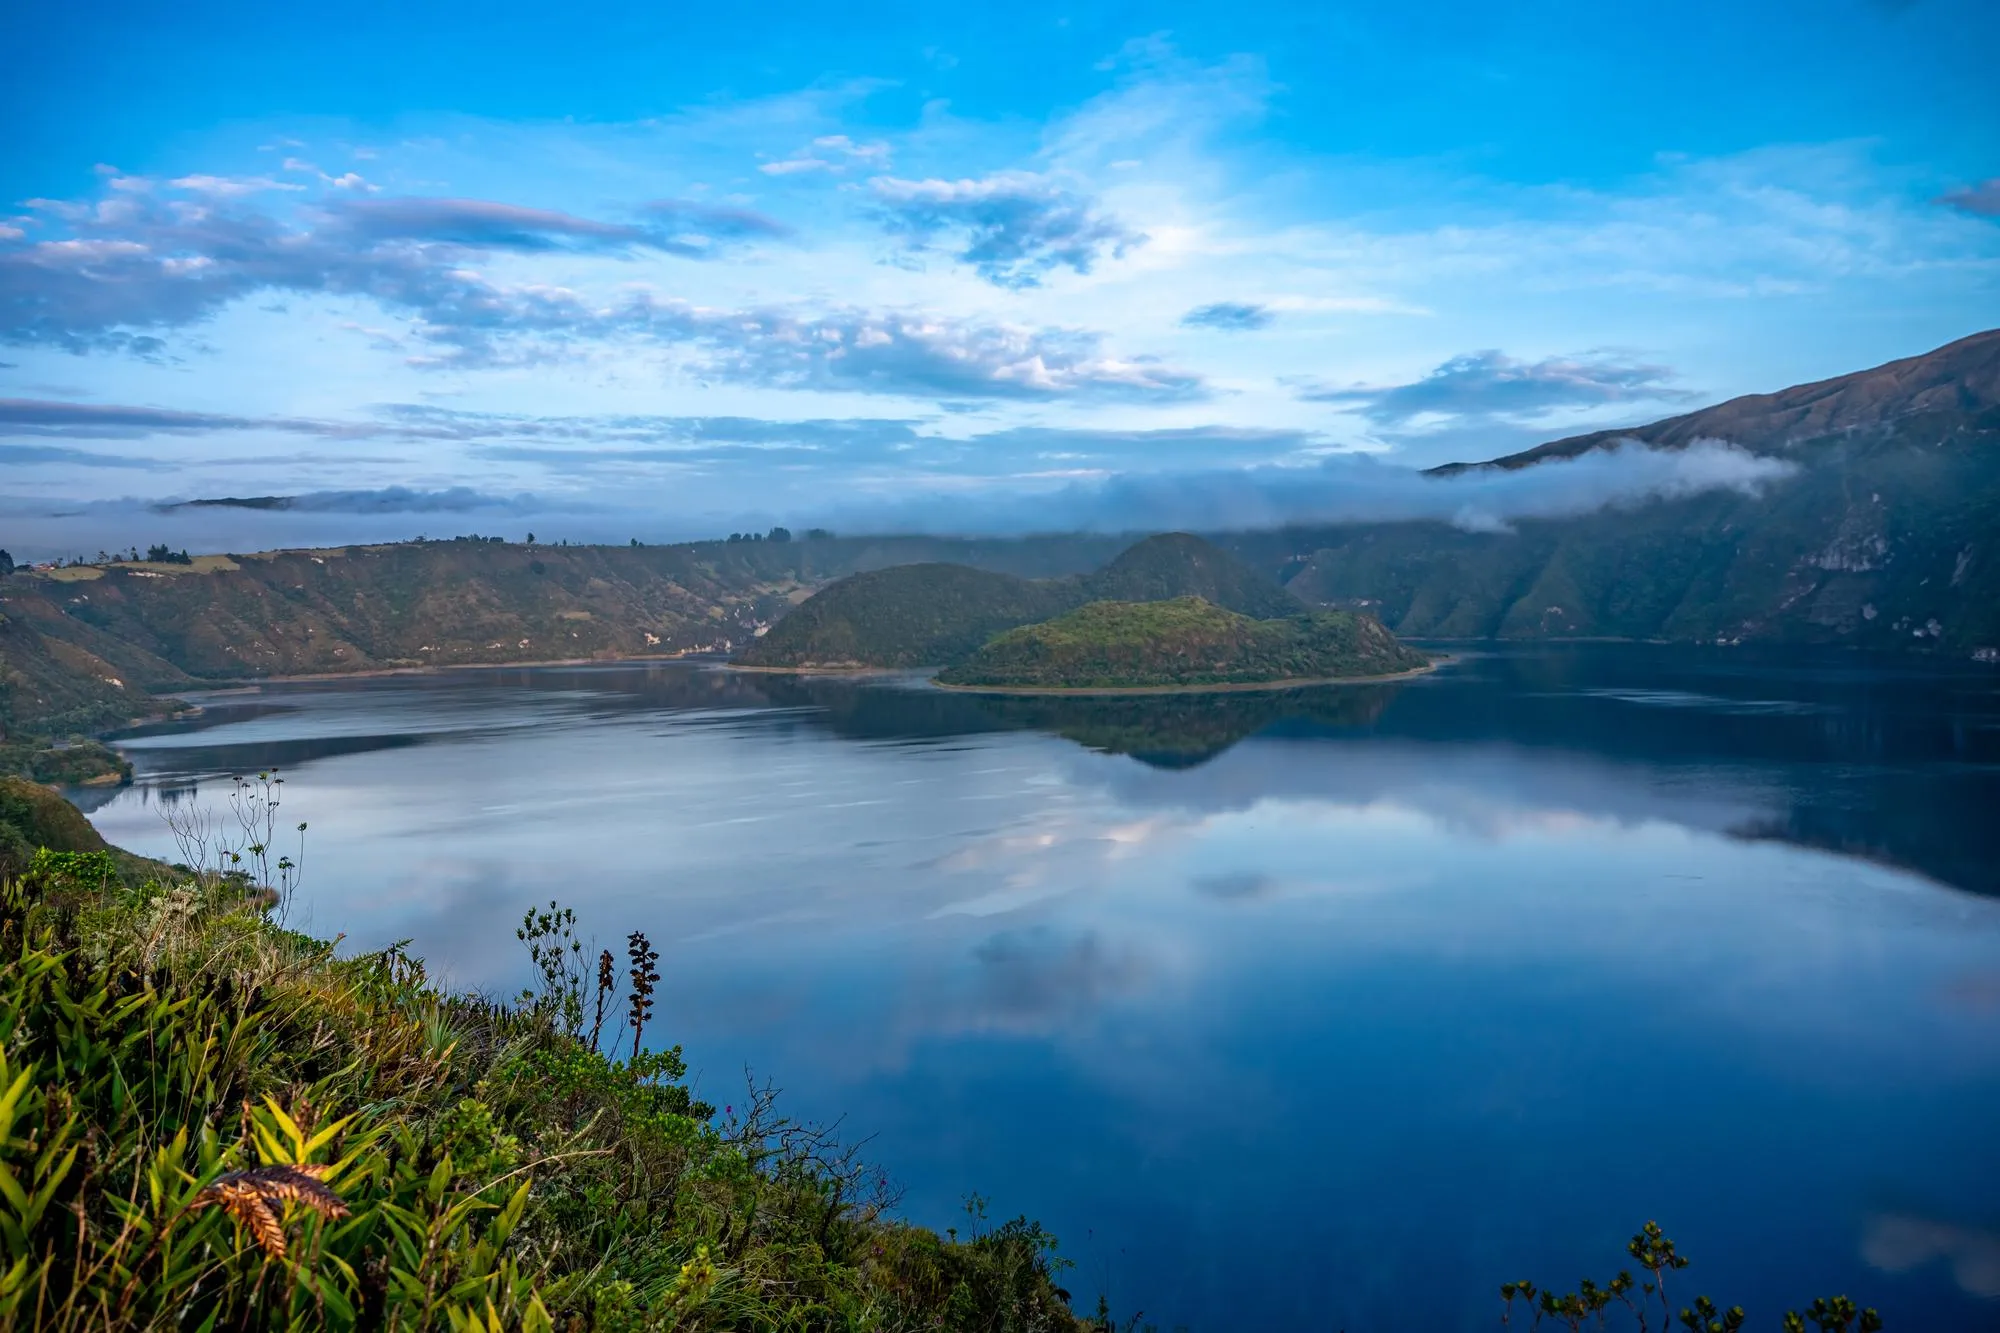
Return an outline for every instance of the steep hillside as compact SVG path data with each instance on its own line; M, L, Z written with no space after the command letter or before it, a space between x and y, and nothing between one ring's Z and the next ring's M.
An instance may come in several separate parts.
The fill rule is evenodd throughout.
M20 873L36 849L43 847L62 852L97 852L107 850L107 843L76 807L46 786L20 778L0 775L0 876Z
M1199 537L1178 533L1148 538L1130 547L1099 571L1077 578L1025 580L954 565L928 564L856 575L817 593L736 658L740 665L764 667L903 667L948 664L965 659L998 632L1049 618L1097 600L1155 601L1192 595L1257 618L1295 614L1306 609L1268 576Z
M812 596L736 659L739 665L781 668L913 667L962 659L1000 631L1058 614L1074 604L1075 590L1071 580L1027 580L953 564L925 563L853 575Z
M1386 676L1428 666L1428 658L1401 644L1371 616L1331 611L1263 621L1237 614L1193 596L1155 602L1093 602L1055 619L1010 630L994 638L968 660L939 674L939 682L954 686L1044 689L1111 689L1232 685Z
M1102 569L1084 578L1083 589L1089 601L1149 602L1192 596L1253 619L1272 619L1300 614L1304 606L1266 573L1233 554L1201 538L1185 533L1168 533L1149 538L1130 547Z
M14 577L0 581L0 743L24 731L65 734L89 731L156 713L162 705L148 692L187 684L188 677L157 657L87 623L70 618L29 579Z
M1475 467L1522 468L1635 440L1659 447L1680 448L1702 439L1721 439L1762 455L1796 452L1832 438L1849 437L1863 443L1893 444L1900 437L1947 439L1958 432L1995 429L2000 400L2000 328L1966 337L1933 351L1866 370L1773 393L1748 395L1642 427L1601 431L1559 440L1482 464L1449 464L1431 471L1445 475Z
M1288 587L1305 602L1372 609L1399 635L1451 637L1618 637L1716 642L1775 641L1943 651L2000 660L2000 333L1990 333L1863 374L1729 403L1648 427L1575 438L1482 465L1510 469L1546 466L1625 437L1673 448L1710 437L1790 459L1798 471L1755 497L1724 491L1562 520L1524 520L1510 532L1473 534L1438 523L1358 524L1242 536L1230 544L1250 561L1289 572Z

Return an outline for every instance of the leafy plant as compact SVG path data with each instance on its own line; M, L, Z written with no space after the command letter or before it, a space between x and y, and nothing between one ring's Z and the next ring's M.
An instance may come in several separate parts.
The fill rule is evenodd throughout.
M305 822L296 824L297 856L278 851L278 817L285 780L275 768L250 776L234 775L221 811L190 796L160 805L161 818L167 825L186 871L208 885L229 883L267 899L283 916L300 884L303 871Z
M608 953L599 953L588 1040L574 913L553 903L522 926L540 982L513 1006L439 990L401 945L351 959L282 926L230 876L126 885L105 853L41 853L35 872L0 885L0 1326L57 1330L225 1329L674 1330L717 1329L1074 1329L1054 1280L1053 1241L1029 1228L958 1244L891 1219L894 1190L837 1131L783 1116L771 1086L752 1084L723 1114L692 1097L679 1048L647 1048L660 955L636 933L624 998ZM633 1031L626 1060L597 1050L606 1015L624 1008Z
M1586 1328L1606 1329L1610 1314L1622 1311L1641 1333L1657 1328L1668 1333L1677 1325L1691 1333L1738 1333L1746 1326L1747 1314L1741 1306L1721 1308L1707 1295L1698 1295L1676 1313L1668 1293L1668 1276L1690 1265L1657 1223L1648 1220L1627 1244L1627 1251L1647 1277L1636 1279L1629 1270L1622 1270L1602 1285L1586 1276L1574 1291L1560 1292L1521 1280L1501 1285L1503 1327L1511 1324L1517 1299L1530 1315L1530 1329L1540 1329L1545 1321L1577 1333ZM1879 1333L1884 1324L1876 1310L1859 1308L1848 1297L1816 1298L1805 1315L1790 1311L1782 1318L1783 1333L1804 1333L1809 1319L1820 1333Z

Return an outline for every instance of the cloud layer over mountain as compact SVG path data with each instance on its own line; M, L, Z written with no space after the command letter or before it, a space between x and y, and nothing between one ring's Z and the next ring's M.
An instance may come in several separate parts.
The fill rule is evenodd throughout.
M992 534L1062 531L1246 530L1315 523L1432 520L1474 531L1504 531L1517 520L1565 517L1719 490L1755 494L1797 472L1795 463L1755 455L1721 441L1702 441L1684 450L1657 450L1635 443L1522 470L1472 469L1440 477L1364 457L1342 456L1311 467L1257 467L1199 472L1122 474L1040 495L970 502L937 495L906 504L838 510L831 518L852 527L939 533Z

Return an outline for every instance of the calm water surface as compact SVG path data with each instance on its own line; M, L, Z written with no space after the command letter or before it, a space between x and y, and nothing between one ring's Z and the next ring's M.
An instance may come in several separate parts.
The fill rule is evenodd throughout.
M1681 1287L1749 1306L1757 1329L1812 1294L1845 1291L1882 1307L1893 1331L2000 1327L2000 671L1599 645L1469 652L1424 680L1284 695L1102 701L979 700L898 681L750 677L699 664L496 671L291 685L207 698L204 717L126 740L141 777L94 813L115 842L167 854L162 801L220 799L224 774L278 764L288 772L287 812L312 821L299 920L360 950L404 938L457 985L511 992L527 972L513 930L527 904L559 896L602 942L644 928L665 954L663 1009L712 1101L733 1101L745 1063L781 1084L794 1113L863 1128L919 1221L948 1226L973 1190L1001 1217L1027 1211L1061 1235L1077 1298L1200 1330L1493 1328L1503 1279L1609 1277L1639 1222L1657 1217L1695 1260Z

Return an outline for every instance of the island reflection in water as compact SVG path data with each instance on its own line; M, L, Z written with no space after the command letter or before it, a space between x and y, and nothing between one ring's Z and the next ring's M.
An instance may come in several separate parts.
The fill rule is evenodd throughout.
M527 903L560 896L603 941L646 928L667 955L663 1007L710 1094L727 1093L745 1059L784 1086L795 1111L865 1128L919 1220L948 1225L967 1190L1048 1221L1078 1264L1067 1285L1193 1328L1491 1328L1500 1280L1615 1272L1631 1229L1656 1216L1698 1261L1684 1279L1774 1325L1785 1303L1843 1289L1881 1306L1896 1328L1983 1328L2000 1321L2000 1151L1990 1130L2000 1083L2000 672L1920 663L1583 645L1466 653L1429 678L1282 693L1110 699L979 697L884 680L757 676L689 665L473 672L291 685L210 699L206 716L127 739L141 782L95 811L109 837L149 851L171 850L153 801L215 798L220 775L274 764L289 769L287 812L312 821L299 922L363 948L407 937L457 983L506 993L525 978L513 927Z

